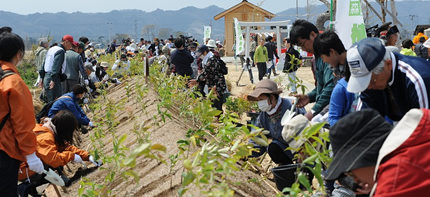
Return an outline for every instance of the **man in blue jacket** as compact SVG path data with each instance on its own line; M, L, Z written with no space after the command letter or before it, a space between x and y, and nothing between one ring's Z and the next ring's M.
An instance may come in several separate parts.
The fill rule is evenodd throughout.
M381 41L375 38L368 38L360 41L352 46L347 52L347 59L351 74L347 89L350 92L357 93L361 92L361 99L365 105L378 111L382 116L386 116L394 121L400 120L410 109L417 108L424 108L429 109L429 103L430 73L430 63L421 58L406 56L397 53L393 53L386 49Z
M93 127L94 125L86 115L81 108L78 103L80 99L82 99L87 91L87 89L83 86L78 84L73 87L72 92L67 93L62 96L54 102L51 108L48 113L48 117L52 118L56 113L62 110L68 110L73 113L78 121L80 126L84 125L87 126Z
M317 37L314 42L314 52L315 56L320 56L325 63L330 64L334 75L337 80L336 85L331 95L329 107L328 121L331 127L341 118L350 112L352 104L356 98L355 94L347 91L347 86L350 75L349 69L347 65L346 53L347 52L342 42L338 36L334 31L326 31Z

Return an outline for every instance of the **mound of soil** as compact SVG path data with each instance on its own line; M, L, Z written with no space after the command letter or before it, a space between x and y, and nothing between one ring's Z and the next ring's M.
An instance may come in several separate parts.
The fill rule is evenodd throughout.
M178 153L177 141L185 138L186 133L190 127L183 118L172 112L172 119L166 119L166 122L162 122L158 117L157 110L157 105L159 101L157 93L150 89L142 102L146 104L146 109L144 110L140 107L141 103L137 103L135 88L138 79L133 77L118 86L110 87L107 97L115 102L119 102L124 99L126 102L123 109L118 110L116 116L119 123L116 128L117 136L127 134L128 136L124 144L129 148L129 153L136 147L137 141L136 137L132 130L137 124L140 128L149 127L150 137L153 144L162 144L167 148L166 153L163 153L163 157L168 161L168 156ZM124 179L116 179L113 183L108 186L112 191L111 196L177 196L178 190L181 184L181 175L183 171L182 163L180 160L170 174L169 171L169 166L164 163L142 157L139 157L136 161L136 166L134 170L141 179L137 185L132 178ZM233 187L236 196L273 196L277 193L274 190L275 184L270 181L256 181L263 179L258 171L238 171L231 181L235 183L240 182L240 184L235 184ZM102 168L97 169L92 164L87 163L89 168L85 169L80 165L70 163L65 168L65 173L70 177L74 177L72 185L68 187L58 188L62 196L78 196L79 182L83 178L93 181L98 184L103 184L108 171L103 168L110 168L109 164L103 165ZM92 131L87 134L80 134L80 140L79 147L88 150L91 145L90 135ZM113 153L112 139L110 135L106 135L103 141L105 145L103 152L108 155ZM188 194L184 195L202 196L198 189L190 189ZM46 191L47 196L56 196L54 189L50 185ZM128 83L131 88L130 97L127 98L125 83Z

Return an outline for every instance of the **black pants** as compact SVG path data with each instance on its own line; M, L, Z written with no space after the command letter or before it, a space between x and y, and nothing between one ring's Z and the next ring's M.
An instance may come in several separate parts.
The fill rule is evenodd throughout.
M223 95L221 95L216 98L218 99L215 99L211 102L213 102L213 107L217 108L215 109L222 111L220 112L224 111L222 109L223 104L225 103L225 99Z
M267 71L267 66L265 62L261 62L263 63L257 63L258 73L259 77L259 81L261 81L265 75Z
M17 190L18 172L20 163L21 162L15 159L14 159L9 156L4 152L0 150L0 195L4 197L14 197L18 196Z

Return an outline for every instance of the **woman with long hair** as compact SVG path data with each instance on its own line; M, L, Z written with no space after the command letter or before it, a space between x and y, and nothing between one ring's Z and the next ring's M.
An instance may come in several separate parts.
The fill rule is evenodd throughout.
M101 166L101 162L95 160L94 156L90 156L88 152L80 149L72 145L73 141L73 133L78 127L78 122L73 113L67 110L61 110L52 118L46 118L43 120L43 124L37 124L33 130L37 137L37 144L36 155L42 160L46 167L54 169L63 166L72 161L78 163L83 163L83 161L90 161L97 166ZM23 182L18 187L18 189L20 196L27 196L28 194L37 195L36 187L41 185L47 183L43 178L44 175L40 175L28 169L24 162L20 165L19 180Z

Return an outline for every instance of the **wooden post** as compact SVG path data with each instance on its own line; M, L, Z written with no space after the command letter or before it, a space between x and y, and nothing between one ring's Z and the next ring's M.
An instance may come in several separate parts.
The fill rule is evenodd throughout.
M382 4L380 3L382 2L376 1L381 7L385 12L383 12L384 15L386 11L386 13L388 13L393 19L394 24L399 25L400 27L404 27L403 26L397 18L398 17L392 14L394 13L392 13ZM385 16L383 18L385 19ZM385 23L385 20L383 22ZM383 1L385 0L380 0Z
M367 0L363 0L366 4L373 12L382 22L383 20L383 19L376 10Z
M144 60L145 74L144 72L145 78L145 82L148 83L149 71L149 60L147 56L145 56Z

